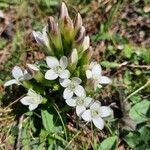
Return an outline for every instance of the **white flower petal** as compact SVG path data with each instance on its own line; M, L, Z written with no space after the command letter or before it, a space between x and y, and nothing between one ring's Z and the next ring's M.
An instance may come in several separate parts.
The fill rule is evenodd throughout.
M4 87L9 86L13 84L18 84L19 86L19 82L15 79L11 79L13 80L10 80L6 82L5 81Z
M72 107L75 107L76 105L76 99L74 98L69 98L71 99L66 99L67 106L68 105Z
M67 57L66 56L62 56L60 60L60 66L64 69L67 67L68 63Z
M69 79L61 79L60 77L59 81L62 87L67 87L71 82L71 80Z
M71 80L73 82L78 85L81 84L82 80L81 79L77 77L73 77Z
M98 62L93 61L95 62L91 62L89 66L90 71L97 63Z
M99 101L95 101L90 107L90 109L99 110L100 110L101 106L101 103Z
M29 88L27 95L31 97L36 97L34 96L38 95L34 90L30 89Z
M45 79L50 80L55 80L58 76L59 75L55 73L54 70L51 69L49 70L45 73Z
M102 130L104 127L104 120L100 117L96 118L93 118L92 120L94 124L98 129Z
M66 99L70 99L73 95L73 91L72 91L67 88L66 88L63 93L63 98Z
M34 64L27 64L27 67L35 71L39 71L39 68Z
M50 68L54 69L55 68L58 66L59 66L59 62L57 58L55 57L50 56L46 57L46 62L49 67Z
M76 86L76 87L74 91L75 94L80 97L84 97L86 95L85 92L84 88L80 85Z
M111 115L112 111L110 107L106 106L101 106L100 109L100 116L103 117L107 117Z
M105 76L101 76L99 80L99 83L102 84L108 84L112 83L111 79Z
M81 116L84 111L86 110L85 106L77 106L76 108L76 112L77 116Z
M86 74L87 79L93 78L92 77L92 73L89 69L88 71L87 69Z
M19 78L23 77L23 73L22 69L18 66L15 66L12 70L12 75L15 79L19 79Z
M92 69L92 74L95 75L101 75L102 70L100 65L98 64L94 65L94 67Z
M41 45L45 45L45 42L44 42L42 33L38 31L34 31L32 32L35 39L37 43Z
M86 106L84 107L89 107L89 106L93 101L94 100L90 97L86 97L85 100L84 105Z
M87 110L85 110L82 115L81 114L82 119L88 122L92 120L91 115L91 110L89 109Z
M42 97L41 95L37 94L37 95L35 103L38 104L42 103L43 98Z
M60 78L65 79L69 78L70 77L70 73L66 68L59 76Z
M37 108L38 106L38 104L32 104L30 105L29 106L29 110L31 111Z
M33 100L34 101L32 97L30 96L26 96L24 97L20 100L22 104L26 105L30 105L33 104Z

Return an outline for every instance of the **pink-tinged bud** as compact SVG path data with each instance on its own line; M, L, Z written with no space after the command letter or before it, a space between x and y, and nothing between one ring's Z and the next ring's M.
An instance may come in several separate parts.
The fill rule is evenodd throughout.
M90 59L92 58L93 55L93 50L91 46L87 49L87 51L85 52L85 54L88 60L88 61L90 61ZM89 62L88 62L89 63Z
M75 32L76 32L82 27L83 21L82 23L82 18L80 14L81 13L78 13L75 19L74 24Z
M58 27L58 24L56 23L54 18L50 16L48 19L48 35L50 39L54 46L55 50L55 55L58 56L63 54L63 49L61 37L60 31Z
M76 43L79 44L83 43L85 36L86 33L85 30L84 26L82 26L77 33L76 37L75 38Z
M50 16L48 19L48 33L50 33L54 35L55 36L56 35L57 37L58 33L58 26L53 17Z
M65 17L69 17L68 10L65 3L63 1L61 6L60 13L60 19L64 19Z

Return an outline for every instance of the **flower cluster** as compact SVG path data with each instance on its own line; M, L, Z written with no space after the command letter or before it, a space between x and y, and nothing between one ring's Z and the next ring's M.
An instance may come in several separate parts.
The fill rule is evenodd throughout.
M66 4L62 2L60 16L58 24L53 17L48 17L48 24L44 28L42 32L37 31L33 31L33 35L36 41L42 48L42 50L47 54L44 64L44 69L39 66L38 62L36 65L32 64L27 64L28 69L23 71L20 67L16 66L12 71L12 74L15 79L6 82L3 86L8 86L14 84L21 85L28 89L27 95L21 99L21 103L29 106L29 110L33 110L37 108L39 104L43 103L45 97L41 95L47 91L42 91L41 87L36 87L35 89L31 79L32 79L38 83L37 85L41 84L44 88L51 88L51 92L53 89L53 83L57 83L63 91L62 96L67 105L75 108L77 116L88 122L92 122L99 129L103 129L104 125L104 120L102 119L111 115L112 111L110 107L106 106L101 106L101 104L98 100L94 100L90 95L87 89L85 88L87 84L85 83L90 81L93 85L92 90L96 91L98 88L102 87L101 84L111 84L111 79L107 77L102 75L102 70L100 65L96 62L90 61L90 52L89 48L90 42L89 37L85 33L85 29L82 23L82 19L79 13L78 13L74 21L70 18ZM30 86L25 86L26 80L29 80ZM36 90L39 88L41 90Z
M70 75L70 74L69 70L66 69L67 67L68 62L66 57L64 56L62 56L59 62L55 57L47 57L46 60L47 64L51 69L46 72L45 74L45 78L49 80L54 80L59 77L60 85L65 88L64 92L63 93L63 97L68 105L76 108L76 114L84 120L89 122L92 121L97 128L102 129L103 129L104 125L104 121L103 121L102 117L106 117L110 116L112 112L110 108L105 106L101 106L100 102L98 101L96 101L90 97L87 97L86 94L85 89L80 85L82 82L82 80L78 77L73 77L69 79ZM92 68L91 75L92 73L91 78L98 80L98 85L101 80L103 83L103 79L101 78L106 78L106 82L104 81L105 84L107 81L108 79L109 83L111 81L109 78L105 77L98 76L97 72L98 73L101 73L101 71L99 72L96 71L100 71L95 69L99 68L100 70L100 65L95 63L94 62L95 66ZM88 70L87 71L90 75L90 70Z

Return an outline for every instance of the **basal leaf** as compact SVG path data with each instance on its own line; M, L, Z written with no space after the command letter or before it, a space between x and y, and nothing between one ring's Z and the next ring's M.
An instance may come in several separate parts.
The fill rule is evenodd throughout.
M117 142L118 137L117 136L114 136L110 137L106 139L103 141L101 141L103 142L99 145L98 150L116 150Z
M49 132L53 132L54 131L54 127L53 114L50 113L50 111L44 110L42 110L41 113L43 125L45 129Z
M132 119L136 121L136 123L141 123L147 120L150 116L150 101L146 100L144 100L134 105L131 109L129 113L129 115Z

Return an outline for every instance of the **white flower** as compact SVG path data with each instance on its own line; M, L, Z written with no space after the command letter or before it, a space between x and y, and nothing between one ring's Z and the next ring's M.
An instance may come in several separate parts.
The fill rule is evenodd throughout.
M49 41L46 30L47 28L47 26L45 26L42 31L42 33L39 31L34 31L32 32L35 39L38 44L43 45L47 47L49 47Z
M81 116L83 119L84 120L88 122L92 121L97 128L102 130L104 127L104 120L101 118L106 117L107 117L111 115L112 111L109 107L105 106L101 106L101 103L99 101L95 101L90 107L89 109L85 110Z
M81 80L81 79L77 77L73 77L70 81L70 79L63 79L65 80L60 79L60 83L64 88L65 86L65 89L63 93L64 100L65 99L70 99L73 95L74 93L78 96L80 97L85 96L85 92L84 88L80 85L82 81Z
M93 99L89 97L86 97L85 95L81 97L73 97L69 99L66 99L66 103L70 106L72 107L76 107L76 112L78 116L82 116L81 115L91 103L92 103Z
M5 83L4 86L6 87L7 86L11 86L9 85L15 84L20 85L20 81L26 80L30 80L32 77L27 71L27 70L22 71L22 70L19 66L15 66L12 70L12 75L15 79L10 80Z
M102 76L102 70L100 65L96 62L91 62L89 66L89 68L86 72L87 79L92 79L94 83L94 89L96 90L97 87L101 87L100 83L101 84L110 84L112 82L111 79L105 76Z
M48 67L51 69L49 70L45 73L45 78L48 80L53 80L59 77L63 79L69 78L70 76L70 72L66 69L68 64L68 61L66 56L62 56L59 62L58 59L54 57L50 56L48 56L47 58L46 56L46 60Z
M30 89L29 90L27 94L28 95L24 97L20 100L22 104L27 105L29 105L29 109L30 111L35 109L39 106L38 105L42 103L42 99L43 99L41 95L37 94L34 90Z

